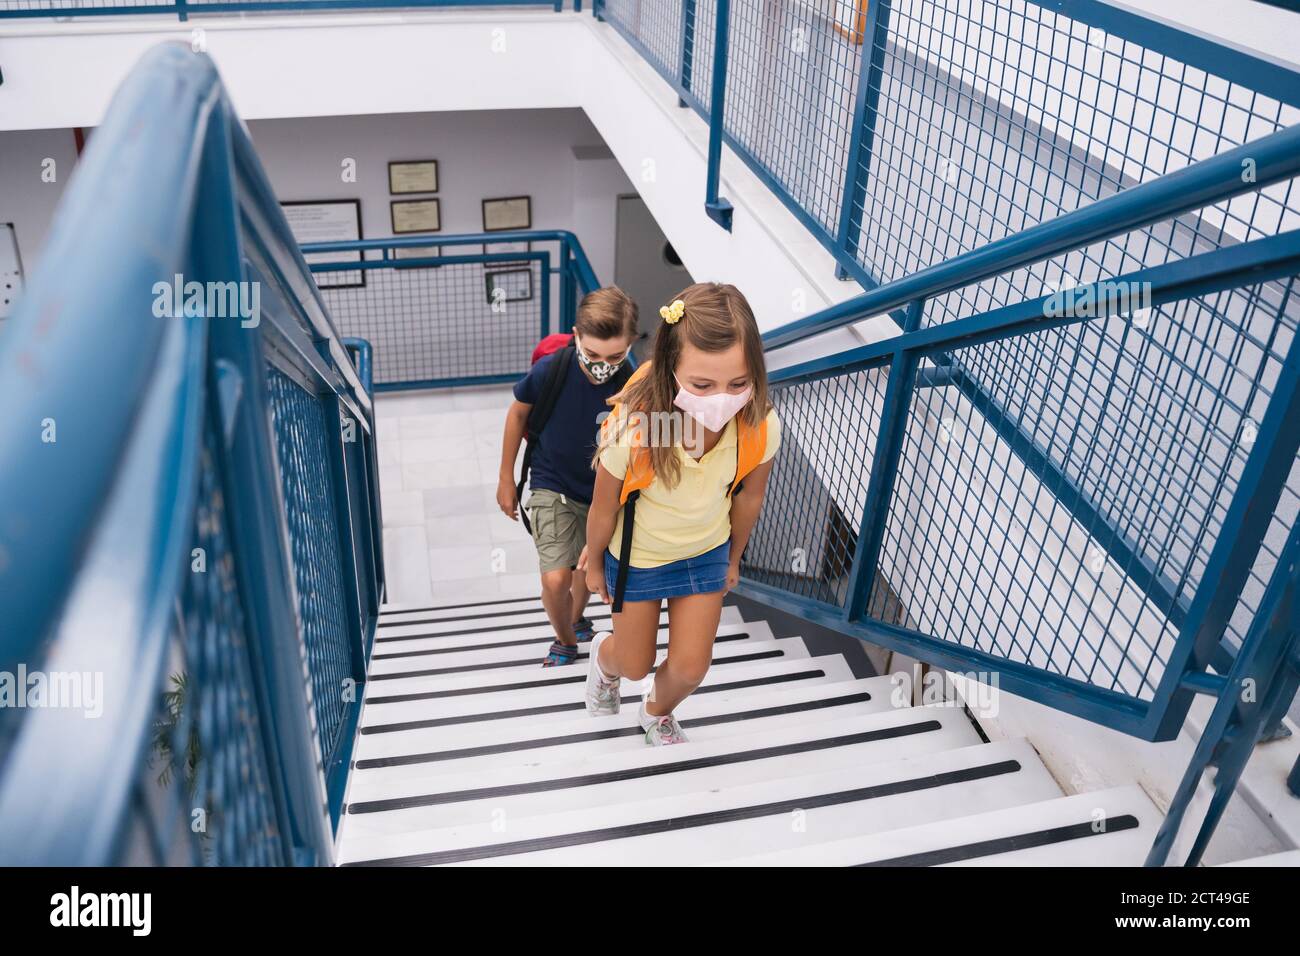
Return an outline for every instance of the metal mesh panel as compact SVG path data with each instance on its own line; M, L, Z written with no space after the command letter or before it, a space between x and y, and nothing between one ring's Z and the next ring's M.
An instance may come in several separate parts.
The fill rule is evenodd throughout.
M731 5L724 129L830 236L837 233L851 138L862 47L835 22L836 1L774 3L764 0L736 0ZM698 68L712 70L711 43L716 15L713 0L701 2L701 22L707 24L708 49L696 57ZM710 111L708 73L704 73L697 88Z
M344 594L339 552L340 542L335 516L334 485L330 471L331 452L327 443L331 440L323 402L273 366L268 366L268 380L285 506L287 514L302 627L312 685L312 697L322 754L328 759L338 743L345 710L344 682L353 677L347 623L350 614Z
M373 379L376 384L418 383L527 373L532 350L547 330L542 301L541 262L531 260L514 265L472 263L422 267L368 269L364 288L324 288L321 295L342 335L366 337L373 345ZM488 299L488 274L526 270L531 277L531 299L494 303Z
M636 40L653 66L665 75L675 78L681 77L683 16L683 0L608 0L601 12L603 17L627 36ZM696 50L711 42L711 34L696 33Z
M170 655L160 688L148 758L142 767L123 850L122 864L285 865L255 688L249 643L235 576L224 502L216 470L212 435L203 449L193 539L206 563L203 571L193 571L191 554L183 556L187 566L171 636Z
M1300 121L1300 110L1027 0L893 0L885 46L868 41L882 67L875 134L863 203L854 208L862 229L852 236L859 262L880 282L893 280ZM1300 221L1300 210L1288 185L1182 221L1181 228L1135 235L1126 242L1105 244L1089 254L1100 275L1116 274L1103 265L1115 250L1148 266L1186 255L1189 245L1216 246L1278 231ZM994 305L1010 301L995 287L979 287L927 311L930 324L947 321L977 306L972 297L988 292Z
M772 388L772 400L782 425L783 441L768 482L767 504L746 548L742 564L746 578L834 606L843 608L869 480L888 370L873 369L828 379Z
M1178 632L1177 621L1197 588L1250 449L1252 423L1261 420L1300 312L1293 279L1181 302L1153 310L1140 326L1123 317L1091 321L962 350L954 355L959 367L976 372L978 396L1001 405L1011 429L1029 438L1061 474L1040 480L1016 457L992 421L956 385L918 390L913 399L881 556L881 569L920 629L940 638L1149 700ZM1168 587L1169 594L1145 594L1136 583L1138 566L1119 563L1100 538L1114 529ZM1066 503L1076 491L1100 516L1089 525ZM1275 522L1288 527L1296 517L1294 491L1281 505ZM886 593L877 586L869 610L878 614Z

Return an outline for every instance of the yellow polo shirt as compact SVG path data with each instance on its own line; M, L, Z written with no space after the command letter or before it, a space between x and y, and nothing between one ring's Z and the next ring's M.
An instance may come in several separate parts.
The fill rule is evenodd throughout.
M726 494L736 474L736 424L734 418L727 424L716 446L697 460L686 454L680 445L675 447L681 466L681 477L675 488L667 489L657 473L651 484L642 490L636 504L630 563L634 568L652 568L705 553L723 544L730 538L730 499ZM615 477L622 479L626 472L630 449L627 445L611 445L601 452L599 463ZM767 462L775 455L780 443L780 424L774 410L767 415L766 447L760 462ZM617 558L621 542L624 512L621 508L608 550Z

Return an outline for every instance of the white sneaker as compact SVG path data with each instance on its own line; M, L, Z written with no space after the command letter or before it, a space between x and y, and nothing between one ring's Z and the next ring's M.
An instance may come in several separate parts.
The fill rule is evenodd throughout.
M647 745L658 746L663 746L689 742L674 714L670 714L658 716L648 714L645 705L645 698L643 697L639 711L638 720L640 725L645 732L645 741Z
M611 632L600 632L594 636L591 642L589 655L589 669L586 684L586 706L590 715L599 716L619 713L621 703L620 688L621 678L607 679L597 664L599 649L604 640L611 636Z

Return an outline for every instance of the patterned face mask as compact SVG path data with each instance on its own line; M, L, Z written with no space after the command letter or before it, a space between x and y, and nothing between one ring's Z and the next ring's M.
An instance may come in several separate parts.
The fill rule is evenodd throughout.
M594 361L588 358L580 342L575 337L576 351L579 362L596 383L601 384L607 381L616 373L627 358L621 359L615 364L600 360Z

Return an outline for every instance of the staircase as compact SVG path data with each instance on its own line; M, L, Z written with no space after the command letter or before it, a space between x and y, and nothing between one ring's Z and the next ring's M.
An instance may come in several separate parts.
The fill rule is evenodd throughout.
M584 646L575 666L547 670L538 664L553 636L538 597L421 607L390 605L380 616L339 839L338 861L347 866L456 864L587 865L615 860L622 864L851 865L1001 864L1141 865L1161 816L1137 786L1066 796L1026 740L987 742L962 706L912 706L899 700L889 677L855 678L842 655L812 657L799 637L775 638L765 620L744 620L736 607L725 606L712 665L704 684L677 710L691 741L663 749L644 745L635 720L641 685L625 683L621 714L595 718L587 715L582 694L589 660ZM598 629L608 627L609 608L595 599L588 612ZM667 613L659 637L659 661L667 650Z

